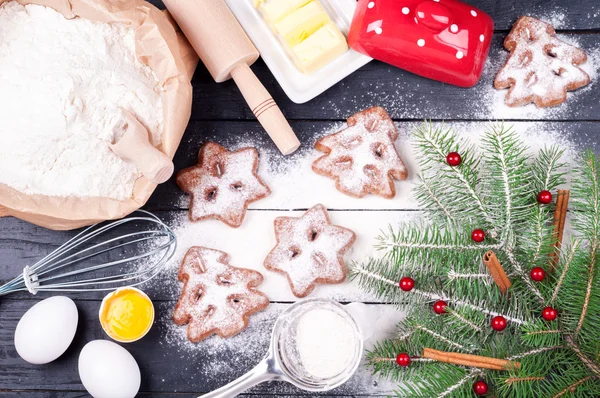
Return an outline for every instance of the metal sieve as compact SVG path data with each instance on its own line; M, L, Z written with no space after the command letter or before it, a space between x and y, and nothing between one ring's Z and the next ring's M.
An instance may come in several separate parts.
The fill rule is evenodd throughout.
M226 398L233 397L258 384L268 381L286 381L303 390L317 392L328 391L345 383L356 371L360 363L363 350L363 339L358 325L354 318L343 306L332 300L324 299L305 299L292 305L279 316L273 329L270 346L266 357L254 368L246 374L223 387L202 396L202 398ZM328 378L317 378L304 369L295 342L295 332L300 319L304 314L316 309L324 309L334 312L346 320L352 327L355 342L352 359L344 370L338 374Z

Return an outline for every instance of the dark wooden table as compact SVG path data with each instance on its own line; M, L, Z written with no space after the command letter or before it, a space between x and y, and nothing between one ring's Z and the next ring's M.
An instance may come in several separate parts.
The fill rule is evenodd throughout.
M506 55L501 44L513 22L522 14L552 19L560 23L559 31L566 39L575 41L600 62L600 2L593 0L532 0L522 1L470 0L471 4L491 14L497 24L489 60L483 80L475 87L467 90L428 80L377 62L372 62L309 103L298 105L288 100L263 62L259 61L252 67L279 104L303 143L310 144L318 134L357 111L373 105L384 106L401 127L426 119L454 122L471 122L482 127L495 115L489 101L493 77ZM145 338L126 347L138 361L142 372L141 395L163 397L195 396L216 388L247 371L258 361L262 346L266 350L270 328L277 314L290 303L286 300L276 301L250 328L260 327L261 332L252 334L254 349L250 350L242 344L228 343L217 349L197 352L182 350L165 339L170 329L161 319L167 319L177 298L172 291L154 284L145 289L155 302L159 321ZM0 397L73 397L88 396L79 380L77 369L78 353L87 341L106 338L96 318L102 294L71 294L80 312L80 326L74 342L65 355L49 365L37 366L27 364L17 355L13 343L14 329L22 314L37 301L50 295L16 294L0 298ZM274 152L274 148L256 121L233 83L215 84L201 65L193 78L194 98L191 121L175 159L176 170L195 163L197 151L202 142L208 140L233 142L239 138ZM544 124L546 130L554 128L568 135L568 139L581 147L590 147L600 153L600 92L595 81L593 86L571 96L567 105L546 113L515 113L505 119L517 122L530 121L532 126ZM7 279L21 272L24 266L43 256L69 238L74 233L49 231L12 218L0 219L0 280ZM158 188L146 207L169 223L187 211L181 193L172 180ZM329 392L327 396L377 396L391 393L390 389L364 377L355 379L339 389ZM248 392L248 396L289 396L310 395L285 384L265 384ZM373 212L409 210L391 202L388 209L353 209ZM291 210L283 206L271 209L255 208L253 212ZM162 9L160 0L151 1ZM353 299L342 296L342 301Z

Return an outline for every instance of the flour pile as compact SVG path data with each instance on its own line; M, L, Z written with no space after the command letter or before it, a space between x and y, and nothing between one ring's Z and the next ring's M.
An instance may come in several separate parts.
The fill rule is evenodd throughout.
M120 107L135 114L149 131L154 145L160 144L163 127L163 108L158 80L151 70L137 59L135 52L135 38L133 29L118 23L96 23L79 17L69 21L53 9L35 5L22 6L14 0L0 5L0 126L0 182L27 194L41 194L52 196L105 197L124 200L132 195L133 185L139 174L136 166L124 162L110 150L109 145L115 140L114 131L121 119Z

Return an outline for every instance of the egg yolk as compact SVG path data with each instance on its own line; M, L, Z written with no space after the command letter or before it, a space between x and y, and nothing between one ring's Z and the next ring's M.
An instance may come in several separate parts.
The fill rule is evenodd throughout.
M135 340L143 336L149 329L153 320L154 314L154 309L152 303L148 298L136 291L132 290L122 290L114 293L107 301L103 310L101 319L106 331L109 335L117 340L125 341L130 340Z

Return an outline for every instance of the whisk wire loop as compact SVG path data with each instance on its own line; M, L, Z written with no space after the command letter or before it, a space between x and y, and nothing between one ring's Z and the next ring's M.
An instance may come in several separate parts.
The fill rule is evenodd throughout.
M146 211L138 210L136 215L112 222L96 224L86 228L34 264L24 268L23 273L0 287L0 296L19 291L28 291L34 295L39 291L75 291L111 290L124 286L137 286L150 280L158 275L172 257L176 249L177 239L172 229L154 215ZM144 224L150 227L99 240L102 236L122 226ZM115 269L112 274L79 279L71 279L84 274L108 269ZM101 256L109 256L114 254L119 255L118 259L105 259ZM138 253L123 257L128 249L134 250ZM100 263L92 263L92 259L103 258ZM87 264L80 268L74 268L81 264Z

